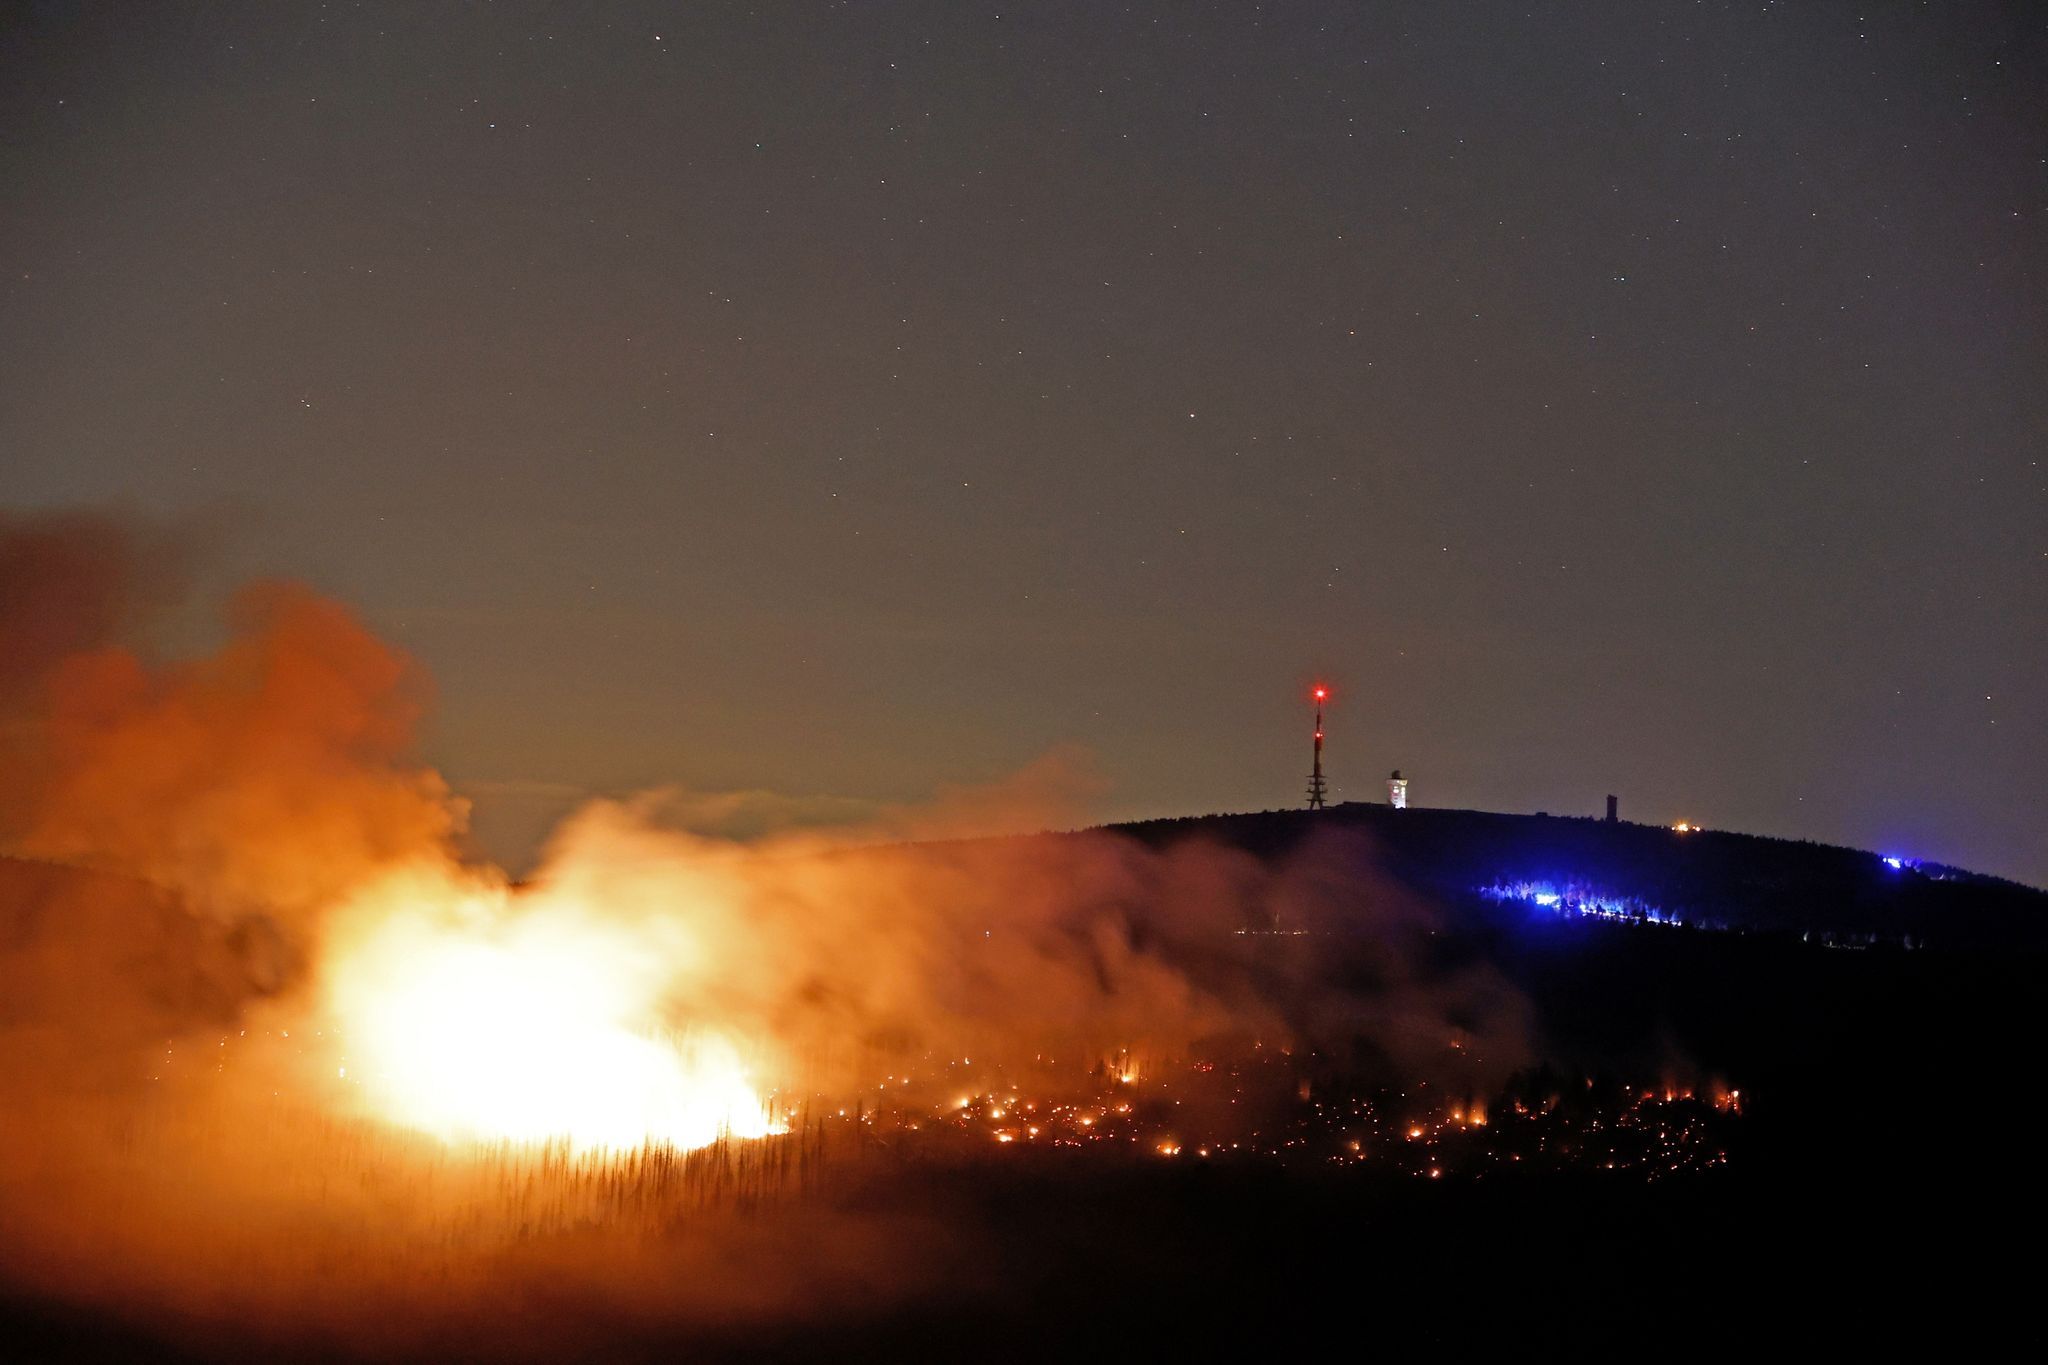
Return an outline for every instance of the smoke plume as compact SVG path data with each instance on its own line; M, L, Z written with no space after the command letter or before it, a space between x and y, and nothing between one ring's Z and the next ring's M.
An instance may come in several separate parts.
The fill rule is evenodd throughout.
M1514 1066L1527 1028L1521 1001L1484 967L1436 958L1436 912L1375 875L1370 848L1332 837L1279 861L1189 840L1154 848L1111 832L1002 837L1068 823L1095 783L1081 755L1057 753L996 787L949 792L920 810L670 792L590 803L565 822L527 883L459 856L465 808L412 748L428 692L420 670L339 605L294 584L254 584L228 605L226 642L206 658L158 660L141 642L174 581L164 537L105 516L0 520L0 1078L16 1116L0 1139L0 1269L48 1292L186 1313L271 1311L303 1324L413 1292L408 1249L432 1243L447 1305L562 1267L538 1253L510 1266L505 1241L534 1219L516 1180L418 1155L433 1139L501 1136L401 1110L504 1075L544 1125L549 1084L569 1085L619 1123L638 1123L587 1055L563 1055L564 1040L584 1037L627 1077L687 1064L799 1103L916 1079L1027 1074L1050 1090L1083 1083L1111 1058L1183 1057L1223 1038L1279 1047L1341 1046L1399 1068ZM929 1226L912 1238L811 1217L800 1256L758 1224L721 1226L726 1265L661 1310L716 1315L873 1292L882 1265L906 1285L960 1273ZM716 1260L702 1228L658 1252L577 1243L578 1273L669 1285L678 1266ZM409 1092L390 1078L457 1033L452 1071L413 1070ZM897 1248L853 1276L834 1239ZM497 995L460 996L499 969L533 973ZM492 1030L519 1033L524 1052L506 1062ZM265 1277L223 1271L250 1254L272 1267Z

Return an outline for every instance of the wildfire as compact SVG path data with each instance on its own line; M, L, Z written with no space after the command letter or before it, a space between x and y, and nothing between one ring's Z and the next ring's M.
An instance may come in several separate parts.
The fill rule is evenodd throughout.
M658 1010L665 984L659 954L628 927L558 902L512 909L502 888L464 889L418 879L384 889L350 919L356 926L325 964L328 999L348 1055L345 1073L374 1117L451 1141L565 1142L576 1151L618 1151L656 1144L684 1150L709 1145L723 1135L752 1138L778 1131L731 1041L714 1033L670 1034Z

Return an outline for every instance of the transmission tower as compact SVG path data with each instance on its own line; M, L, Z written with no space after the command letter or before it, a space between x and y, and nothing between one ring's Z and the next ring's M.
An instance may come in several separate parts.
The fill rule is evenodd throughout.
M1315 707L1315 717L1313 739L1313 766L1308 789L1308 809L1321 811L1326 805L1327 788L1322 768L1323 732L1323 704L1328 695L1328 688L1318 685L1311 691Z

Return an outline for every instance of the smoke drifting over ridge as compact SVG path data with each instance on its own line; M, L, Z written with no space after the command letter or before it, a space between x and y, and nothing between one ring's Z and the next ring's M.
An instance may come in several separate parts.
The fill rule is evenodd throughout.
M1052 1094L1099 1071L1106 1058L1178 1057L1214 1038L1361 1046L1401 1068L1468 1079L1523 1059L1524 1005L1488 968L1434 959L1435 912L1373 878L1369 850L1334 837L1272 866L1241 851L1189 843L1154 851L1113 833L991 837L1063 823L1092 780L1078 755L1057 753L997 787L949 793L929 809L872 811L837 833L788 828L771 801L665 793L589 804L562 825L527 884L460 856L465 807L411 748L428 689L417 667L338 605L293 584L255 584L232 601L226 644L201 660L155 661L132 642L166 595L150 531L75 515L0 524L0 907L0 1078L24 1115L4 1142L7 1262L70 1292L119 1295L138 1282L172 1305L196 1292L191 1245L288 1225L335 1149L332 1124L363 1121L395 1142L574 1135L561 1104L593 1109L588 1140L602 1147L767 1130L751 1096L853 1095L900 1076L1029 1073ZM159 1139L164 1188L104 1194L110 1170L135 1175L133 1123L142 1114ZM378 1224L364 1245L402 1247L416 1219L343 1199L348 1218ZM685 831L722 818L777 831L747 844ZM264 1287L206 1289L296 1299L309 1286L290 1275ZM1274 930L1344 930L1340 946L1263 931ZM463 1086L478 1090L468 1111L443 1104ZM1448 1037L1473 1044L1447 1062Z

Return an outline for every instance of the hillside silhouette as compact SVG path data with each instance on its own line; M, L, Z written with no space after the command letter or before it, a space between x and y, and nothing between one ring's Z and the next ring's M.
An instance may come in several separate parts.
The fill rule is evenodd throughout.
M1508 901L1555 893L1563 904L1575 897L1622 906L1628 915L1704 930L1805 935L1844 946L2048 948L2048 892L1947 866L1822 844L1708 829L1680 832L1667 827L1597 819L1348 803L1320 812L1293 810L1148 820L1107 827L1156 848L1199 837L1273 860L1313 838L1339 832L1359 836L1377 872L1435 900L1468 901L1492 889Z

